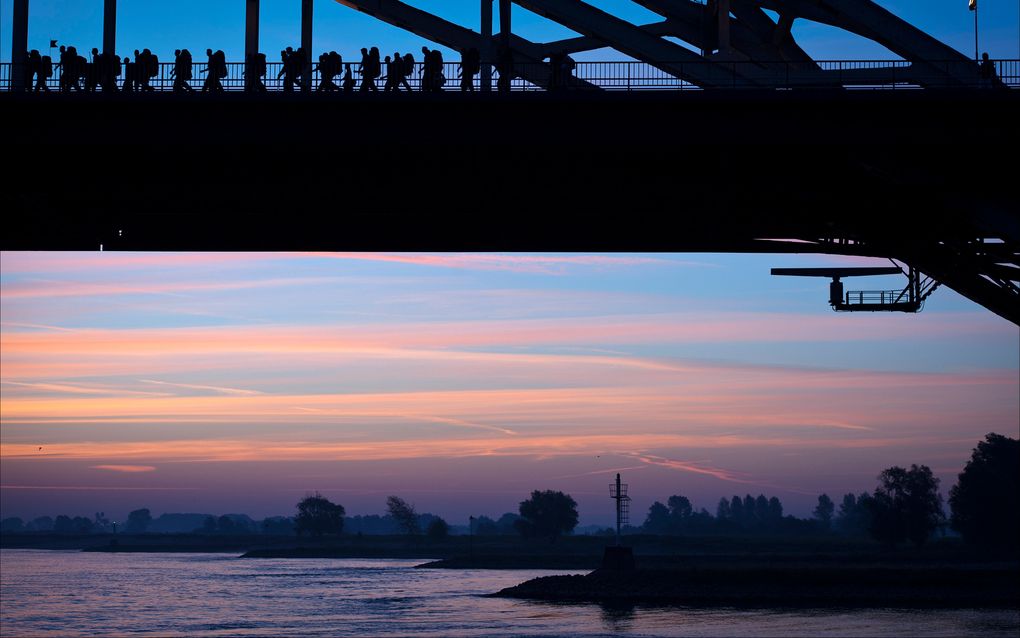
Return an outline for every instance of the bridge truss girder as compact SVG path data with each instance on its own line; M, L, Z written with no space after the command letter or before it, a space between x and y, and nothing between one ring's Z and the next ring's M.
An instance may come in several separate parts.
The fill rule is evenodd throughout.
M500 36L495 36L489 44L479 33L397 0L334 0L348 7L452 49L459 51L475 48L482 52L494 50ZM527 81L541 87L549 87L552 76L552 68L535 55L541 50L541 46L514 35L510 40L515 66L515 73ZM597 90L596 86L577 78L573 83L574 88Z
M629 23L580 0L511 0L516 4L583 35L555 42L535 43L515 35L510 38L516 74L535 85L548 88L553 70L542 61L552 55L610 47L672 75L704 88L742 86L840 86L898 83L945 86L972 85L980 79L977 63L869 0L709 0L705 4L691 0L633 0L666 20L642 26ZM794 40L791 29L796 20L808 20L839 28L872 40L904 58L910 64L894 68L859 68L822 70ZM501 35L488 41L477 32L397 0L335 0L344 5L458 51L474 47L483 52L493 51ZM702 55L669 41L665 37L675 37L701 50ZM573 79L574 87L593 89L599 88L587 82ZM765 10L776 12L779 20L773 20Z

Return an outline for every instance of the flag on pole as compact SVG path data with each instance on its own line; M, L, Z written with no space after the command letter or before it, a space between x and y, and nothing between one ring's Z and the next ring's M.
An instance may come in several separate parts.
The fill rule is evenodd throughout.
M977 0L968 0L968 4L969 10L974 11L978 10L977 9Z
M58 45L58 41L56 40L51 39L50 42L50 48L56 48Z

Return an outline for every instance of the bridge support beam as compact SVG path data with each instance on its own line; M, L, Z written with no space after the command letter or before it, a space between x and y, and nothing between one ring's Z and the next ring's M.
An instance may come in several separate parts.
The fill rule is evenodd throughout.
M481 23L482 45L480 52L481 56L481 92L491 92L492 84L492 73L493 53L492 46L493 24L493 0L481 0Z
M306 92L311 91L312 85L313 51L313 40L312 36L313 20L313 0L301 0L301 46L304 50L305 54L305 67L302 82L302 90Z
M632 24L580 0L512 0L517 4L530 11L559 23L584 35L604 41L610 46L625 54L647 63L675 77L682 78L706 88L717 87L746 86L752 84L746 76L738 71L704 64L704 58L672 42L651 34Z
M103 54L115 54L116 50L116 28L117 0L104 0L103 27Z
M439 44L459 51L474 47L482 52L484 44L478 32L456 24L397 0L334 0L339 3ZM515 60L521 64L515 71L518 76L540 87L548 87L551 77L550 65L542 63L541 46L517 36L510 35L511 48ZM576 78L575 85L578 89L601 90L597 86Z
M507 48L511 47L512 23L512 11L511 0L499 0L500 27L501 45Z
M718 16L718 48L720 52L727 52L730 48L730 13L729 0L717 0Z
M28 34L29 0L15 0L13 10L12 54L11 52L12 67L11 86L14 91L25 90L30 80L27 76L28 58Z
M245 59L245 89L251 91L258 81L255 60L256 56L259 52L260 5L260 0L246 0Z

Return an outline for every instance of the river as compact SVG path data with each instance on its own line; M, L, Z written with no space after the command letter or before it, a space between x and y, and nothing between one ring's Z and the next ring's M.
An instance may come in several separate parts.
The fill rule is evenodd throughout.
M1017 636L1020 625L1019 610L774 610L662 608L605 609L597 605L537 603L481 596L534 577L567 572L524 570L415 570L416 560L241 559L226 554L118 554L0 549L0 634L6 636L121 636L125 635L192 636L540 636L778 636L801 635L850 636Z

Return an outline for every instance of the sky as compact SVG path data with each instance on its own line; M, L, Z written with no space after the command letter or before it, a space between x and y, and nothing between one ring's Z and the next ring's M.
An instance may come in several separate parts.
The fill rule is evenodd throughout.
M608 486L618 471L631 488L634 522L640 524L650 503L681 493L713 513L720 497L760 493L781 498L788 513L808 517L818 495L873 490L878 472L893 465L927 464L949 489L978 441L992 431L1016 437L1020 426L1019 328L945 288L938 289L920 314L831 312L826 280L770 277L769 268L873 262L834 256L670 254L204 254L94 253L2 253L0 264L0 516L106 513L117 521L141 506L160 512L246 513L254 517L293 514L296 501L316 489L354 514L382 514L386 495L395 494L458 525L475 516L514 511L533 489L564 490L578 500L582 524L609 524L614 514ZM851 281L871 290L903 286L902 276Z
M228 60L243 60L245 0L178 0L158 2L151 0L118 0L118 48L121 52L149 48L164 61L172 61L175 48L189 48L197 57L208 48L224 50ZM361 47L377 45L383 51L420 51L423 39L380 22L330 0L315 0L314 50L336 50L347 58L358 55ZM103 0L30 0L29 47L47 53L50 40L78 47L79 53L101 45ZM880 0L878 4L970 57L974 49L974 14L967 9L967 0ZM833 28L805 21L796 21L793 30L795 38L814 59L898 59L894 54L873 42ZM1020 59L1020 0L980 0L979 21L981 48L993 58ZM261 50L270 54L300 43L300 0L261 0ZM479 31L479 3L474 0L407 0L410 4ZM514 5L514 32L535 41L548 41L577 35L571 31ZM662 19L629 0L588 0L591 4L638 24ZM10 61L12 0L0 0L0 60ZM612 50L599 50L576 56L580 60L613 60L626 58ZM444 49L448 61L453 52Z

